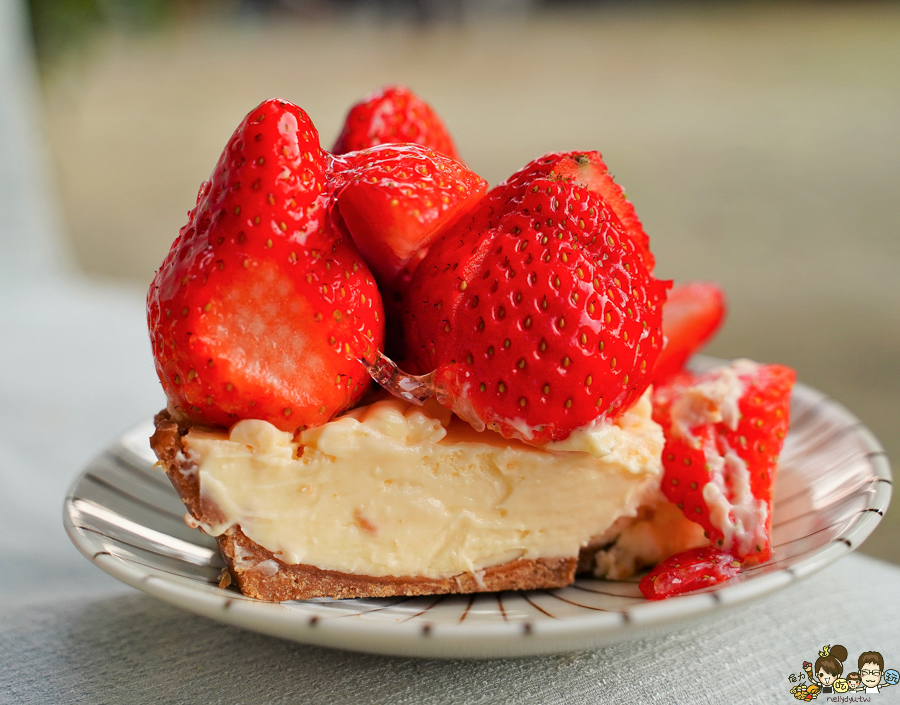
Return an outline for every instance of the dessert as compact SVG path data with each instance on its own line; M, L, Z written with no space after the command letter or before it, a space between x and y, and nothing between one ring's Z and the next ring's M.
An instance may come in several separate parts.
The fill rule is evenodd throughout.
M633 208L596 151L552 154L533 161L494 190L457 160L454 145L434 112L408 91L394 86L370 97L352 110L333 155L323 151L309 116L288 101L268 100L245 117L226 147L148 292L148 318L157 370L170 404L158 415L152 445L187 509L186 522L216 537L231 577L245 594L266 600L404 595L559 587L572 583L577 570L617 579L658 563L641 587L654 600L728 578L743 564L767 559L772 478L785 430L792 371L743 361L698 377L682 370L685 360L718 328L725 308L715 285L676 287L654 276L655 257Z

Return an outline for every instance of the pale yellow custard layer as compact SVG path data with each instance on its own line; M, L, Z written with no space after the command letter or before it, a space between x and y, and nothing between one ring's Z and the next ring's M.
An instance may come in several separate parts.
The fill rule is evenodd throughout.
M297 441L264 421L240 421L227 434L192 431L184 438L189 454L198 464L202 504L217 507L226 520L204 528L215 536L237 523L246 535L285 561L361 575L450 577L518 559L573 557L593 537L601 535L621 516L635 516L638 506L659 489L663 432L653 420L647 394L615 424L599 424L577 432L564 443L538 448L488 432L477 432L439 406L416 407L392 398L357 409L320 427L303 432Z

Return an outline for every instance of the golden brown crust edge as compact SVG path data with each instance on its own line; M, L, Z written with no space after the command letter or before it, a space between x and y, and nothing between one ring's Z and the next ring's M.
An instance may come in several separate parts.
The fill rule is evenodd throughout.
M411 576L387 577L365 576L320 569L310 565L284 563L267 550L244 535L239 526L233 526L216 539L232 578L244 595L268 601L283 601L321 597L344 598L404 596L542 589L565 587L574 581L578 558L520 559L487 568L478 574L464 573L448 578L432 578ZM208 523L216 519L216 509L201 502L196 466L186 452L182 439L189 429L189 425L179 424L164 410L155 417L156 431L149 441L172 483L192 517L199 522Z

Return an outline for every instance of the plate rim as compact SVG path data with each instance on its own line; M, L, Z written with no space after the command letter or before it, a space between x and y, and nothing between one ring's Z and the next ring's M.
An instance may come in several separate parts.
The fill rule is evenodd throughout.
M536 622L512 621L495 624L461 624L451 627L428 623L405 623L324 619L294 611L282 604L259 601L222 590L220 594L150 574L104 551L98 551L86 532L75 525L73 518L75 492L94 464L115 448L121 439L147 423L145 419L114 439L82 469L70 485L63 506L63 525L71 541L86 558L112 577L166 603L230 625L304 643L386 655L436 658L483 658L536 655L596 647L714 614L770 594L821 570L858 547L875 529L891 501L892 477L889 459L880 442L861 420L833 398L799 381L793 392L809 401L809 409L828 410L840 418L858 439L873 473L871 483L881 480L869 506L861 510L839 537L792 565L770 570L735 583L661 601L645 601L618 612L607 612ZM698 367L707 365L715 359L702 357L695 362Z

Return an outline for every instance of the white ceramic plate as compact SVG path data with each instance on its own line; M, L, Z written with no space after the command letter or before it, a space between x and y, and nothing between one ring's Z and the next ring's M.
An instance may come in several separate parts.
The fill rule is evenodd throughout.
M792 425L785 444L776 486L773 519L774 559L710 590L657 602L646 601L640 595L636 581L614 582L580 578L569 588L516 593L346 600L320 599L277 604L247 599L234 589L219 589L218 580L223 563L211 538L184 525L184 507L162 471L154 468L155 459L148 443L152 422L141 424L110 445L75 481L64 504L64 523L70 538L84 555L109 574L161 600L223 622L296 641L383 654L445 658L518 656L590 648L684 622L770 593L823 568L858 546L874 529L888 506L891 492L890 466L882 447L867 428L841 406L808 386L797 385L792 400Z

